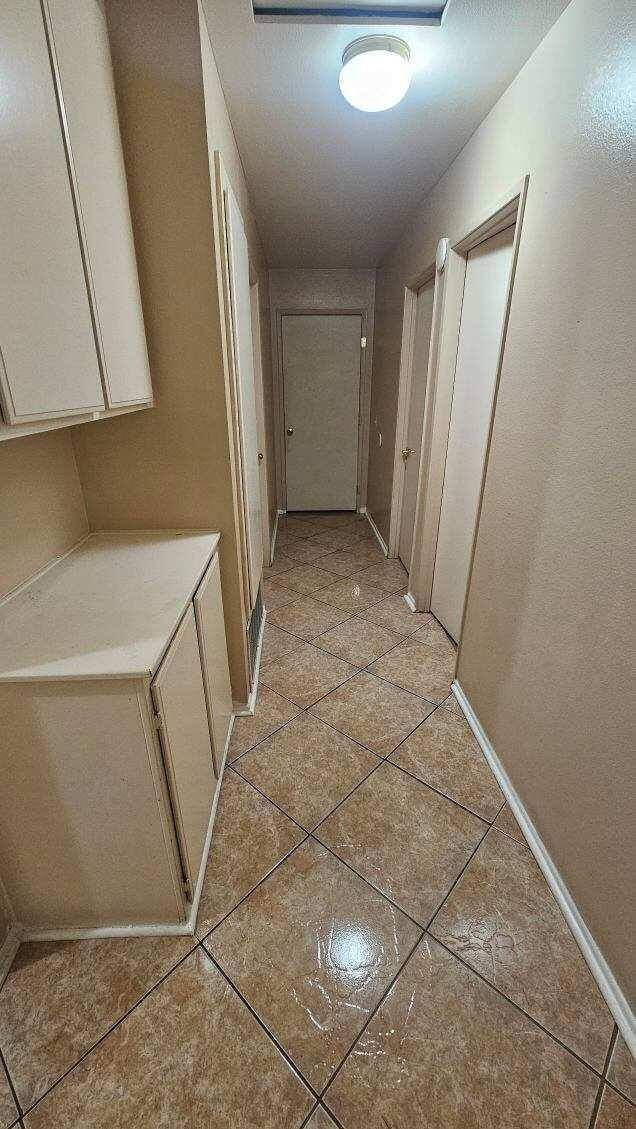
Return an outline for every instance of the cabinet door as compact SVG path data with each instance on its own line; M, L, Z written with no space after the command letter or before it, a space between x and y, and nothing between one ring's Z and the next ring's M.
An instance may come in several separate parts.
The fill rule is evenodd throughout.
M8 424L104 409L104 400L69 173L41 9L37 0L4 0L0 6L0 148L3 156L0 183L0 384L3 412Z
M51 39L63 98L96 311L108 405L115 408L152 400L152 393L137 270L106 20L99 0L48 0L47 8Z
M158 712L161 739L175 820L185 872L192 897L202 857L216 783L194 611L190 606L164 658L152 684L153 699Z
M220 576L219 557L217 553L211 562L194 597L194 605L199 641L210 730L217 776L220 772L232 714L232 701L226 643Z

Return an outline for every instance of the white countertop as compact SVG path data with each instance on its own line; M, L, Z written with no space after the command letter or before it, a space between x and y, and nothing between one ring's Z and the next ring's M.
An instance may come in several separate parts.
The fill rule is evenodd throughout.
M90 535L76 548L0 604L0 682L147 676L154 672L216 548L221 535L211 532L169 532L141 533L100 533Z

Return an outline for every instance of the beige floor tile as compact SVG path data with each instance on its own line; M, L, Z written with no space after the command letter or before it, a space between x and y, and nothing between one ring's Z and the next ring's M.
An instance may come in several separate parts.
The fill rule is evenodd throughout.
M431 645L440 644L446 644L454 653L456 650L456 646L447 633L433 615L428 615L417 631L412 637L412 640Z
M397 632L403 636L408 636L417 631L425 620L434 618L427 613L419 613L411 611L400 594L392 594L365 611L362 617L383 627Z
M608 1086L604 1086L601 1102L594 1129L636 1129L636 1107L614 1092Z
M313 522L309 516L296 514L289 514L279 516L279 529L293 533L298 532L306 539L315 536L321 532L321 527Z
M374 586L388 592L405 591L408 585L408 573L400 561L393 559L385 559L365 569L354 577L362 584Z
M344 578L320 591L317 598L353 614L361 611L382 599L384 594L381 589L359 583L357 579L353 578Z
M504 1129L588 1129L597 1089L597 1079L587 1068L430 939L423 940L325 1095L325 1102L346 1129Z
M432 705L366 672L361 672L314 706L310 711L353 739L366 746L381 756L387 757L433 709Z
M492 822L504 803L504 798L483 754L466 720L456 716L450 711L438 708L413 732L391 756L393 762L485 819Z
M21 946L0 994L0 1045L22 1108L28 1108L85 1053L163 976L194 947L196 937L160 937L54 942L29 942Z
M386 762L321 824L315 832L316 837L372 884L423 926L427 924L484 834L486 827L480 820Z
M636 1104L636 1062L622 1036L619 1033L613 1052L608 1077L615 1087Z
M336 1129L335 1123L326 1111L319 1106L314 1112L308 1122L306 1129Z
M264 631L261 655L261 662L265 663L289 653L302 645L302 640L278 628L274 625L266 621Z
M322 530L333 529L345 529L354 527L365 521L363 515L351 512L335 512L325 513L312 513L309 519L313 525L319 526Z
M263 575L265 579L271 578L284 573L297 566L297 562L285 555L282 550L276 552L274 560L270 566L263 569Z
M402 641L402 636L354 616L330 631L316 638L315 645L359 667L364 667L391 649Z
M464 717L464 715L458 702L453 693L452 692L442 701L441 705L445 708L456 714L457 716Z
M229 1129L297 1129L313 1105L313 1097L203 950L199 948L70 1074L26 1119L28 1129L117 1129L124 1126L139 1129L198 1129L213 1127Z
M228 762L230 763L287 722L299 712L297 707L275 693L265 685L260 684L254 714L250 716L236 716L228 751ZM296 646L302 646L301 641L296 639ZM265 630L269 630L269 623Z
M322 532L313 539L316 543L333 551L338 550L344 550L356 545L358 541L358 536L354 529L348 528L340 530L329 529Z
M430 645L408 638L388 654L376 661L370 669L375 674L413 693L418 694L430 701L439 702L447 696L454 676L455 664L455 651L449 643Z
M298 649L287 655L264 664L261 669L261 680L274 690L302 708L307 708L334 688L339 686L356 671L356 667L308 644L302 644Z
M333 549L315 540L309 539L292 542L285 547L285 555L292 558L298 563L312 563L317 562L323 557L329 554Z
M325 570L313 565L300 565L296 564L294 568L284 573L279 582L289 588L303 594L310 594L333 584L333 575Z
M318 1089L325 1085L419 936L418 929L317 843L307 843L297 851L212 934L206 943L214 957L312 1085Z
M432 933L592 1066L602 1070L613 1027L612 1018L548 887L528 849L507 836L491 830L432 924Z
M5 1129L14 1123L18 1115L14 1100L2 1065L0 1063L0 1129Z
M361 571L373 561L382 560L382 555L379 549L375 549L371 546L359 544L353 549L336 551L320 559L320 567L331 572L335 575L346 577Z
M522 832L509 806L506 803L493 825L500 831L504 832L521 843L525 845L525 840Z
M262 591L263 603L269 613L279 607L290 603L298 598L298 594L288 587L281 584L279 580L273 579L264 579L262 583Z
M196 933L199 938L203 937L291 851L303 840L303 832L249 784L230 770L225 772L199 906Z
M275 545L275 551L277 555L281 551L285 553L287 548L291 543L303 540L307 540L311 535L311 531L304 532L299 529L288 529L281 525L279 521Z
M316 718L303 714L235 763L235 769L299 823L309 831L326 815L380 762L378 758Z
M280 628L289 632L306 641L310 641L348 618L348 613L341 609L307 596L299 597L297 593L294 602L283 607L278 608L268 616L269 622Z

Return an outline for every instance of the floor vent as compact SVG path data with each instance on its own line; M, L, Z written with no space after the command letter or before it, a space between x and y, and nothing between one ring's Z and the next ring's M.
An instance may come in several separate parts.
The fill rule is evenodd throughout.
M248 646L249 652L250 672L253 677L254 674L263 617L263 603L261 591L261 587L259 586L256 602L250 620L248 630Z

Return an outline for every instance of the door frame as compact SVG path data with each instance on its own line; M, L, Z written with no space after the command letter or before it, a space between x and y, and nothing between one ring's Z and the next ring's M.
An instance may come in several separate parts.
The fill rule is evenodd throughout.
M402 450L407 445L409 409L412 389L415 358L414 347L417 316L417 303L419 290L434 278L435 282L432 320L427 371L427 385L431 368L431 357L437 317L438 322L440 304L439 295L441 274L433 263L415 280L409 282L404 289L402 339L398 383L398 395L395 438L392 495L388 551L388 557L398 557L406 473L406 465L402 457ZM418 496L421 482L421 460L418 478Z
M529 181L527 174L465 230L449 240L442 287L436 286L430 349L423 437L408 595L404 598L413 610L428 612L430 608L444 478L467 260L469 252L485 240L514 225L515 229L488 431L461 623L457 654L459 658L489 459L522 226Z
M268 482L268 464L264 401L264 385L262 355L260 299L259 282L250 261L250 301L255 382L256 415L259 450L259 475L263 556L263 564L265 568L272 564L272 532L270 522L270 516Z
M276 468L279 487L279 512L287 512L285 418L282 319L286 316L359 316L361 320L361 339L367 343L360 346L360 374L359 387L356 510L360 511L362 504L361 488L368 455L370 398L370 374L365 359L365 350L368 345L367 310L358 307L328 308L283 307L276 309L275 318L276 348L276 363L274 373L274 408Z

